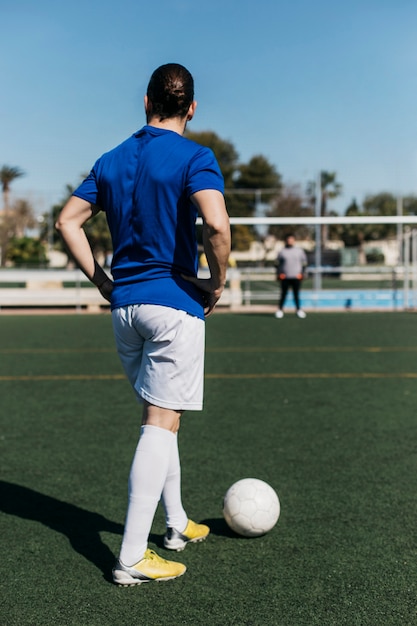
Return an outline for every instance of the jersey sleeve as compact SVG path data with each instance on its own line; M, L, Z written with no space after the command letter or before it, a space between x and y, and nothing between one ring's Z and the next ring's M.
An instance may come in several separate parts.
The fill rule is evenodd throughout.
M81 184L73 193L73 195L83 199L92 204L100 206L99 197L99 192L97 182L97 174L96 176L99 161L97 161L87 177Z
M208 148L201 148L194 156L190 163L186 186L186 192L188 196L203 190L210 189L218 190L219 192L224 193L224 180L219 166L213 152Z

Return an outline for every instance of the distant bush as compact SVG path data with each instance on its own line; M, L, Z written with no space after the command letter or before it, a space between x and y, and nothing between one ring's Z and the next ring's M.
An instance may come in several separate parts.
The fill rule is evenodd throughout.
M49 263L46 252L45 244L37 238L22 237L20 238L13 238L10 240L7 252L7 260L17 267L43 267Z
M384 264L385 262L385 257L382 251L378 248L372 248L374 249L369 249L365 251L366 261L369 264Z

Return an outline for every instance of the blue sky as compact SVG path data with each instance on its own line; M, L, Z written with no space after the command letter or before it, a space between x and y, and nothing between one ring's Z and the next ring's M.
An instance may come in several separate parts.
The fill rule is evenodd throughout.
M100 154L112 148L144 124L142 100L152 69L165 62L178 62L187 66L195 77L198 108L191 130L212 130L234 144L243 163L257 153L265 156L274 164L287 184L304 184L322 169L336 171L345 193L333 207L342 212L354 197L360 203L366 194L388 191L398 194L417 194L417 3L413 0L352 0L345 2L322 0L160 0L156 2L93 0L62 2L55 0L0 0L0 165L20 166L27 174L13 183L13 197L29 197L40 214L63 196L66 183L76 184Z

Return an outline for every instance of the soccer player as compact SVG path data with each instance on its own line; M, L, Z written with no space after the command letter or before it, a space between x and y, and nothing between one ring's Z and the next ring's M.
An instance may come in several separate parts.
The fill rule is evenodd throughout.
M111 305L113 326L118 353L127 376L143 409L141 433L130 471L128 490L128 506L120 554L113 569L113 581L120 585L134 585L153 580L168 580L182 575L186 568L184 564L164 559L146 547L158 501L162 498L166 519L165 549L180 551L189 543L201 541L209 535L209 528L189 519L182 505L180 460L178 448L178 432L182 413L186 410L202 410L204 351L204 318L211 314L224 289L230 245L230 226L223 195L224 181L212 151L183 137L187 122L193 118L197 104L194 98L194 81L188 70L179 64L170 63L157 68L151 77L144 100L147 124L127 140L97 160L89 175L74 193L60 214L56 226L74 259ZM101 210L105 212L113 242L112 281L94 258L82 225ZM203 242L210 272L210 278L197 278L197 246L195 234L195 221L198 213L203 219Z
M275 313L275 317L279 319L283 318L284 314L283 309L288 291L291 288L293 292L297 316L302 319L306 318L306 314L301 308L299 294L301 285L307 264L307 258L305 252L300 248L295 246L295 238L293 234L287 234L285 238L285 246L278 255L277 260L277 280L279 280L281 285L281 291L278 310Z

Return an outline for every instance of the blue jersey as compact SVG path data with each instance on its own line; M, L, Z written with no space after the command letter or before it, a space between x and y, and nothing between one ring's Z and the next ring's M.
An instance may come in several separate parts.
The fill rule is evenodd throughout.
M198 267L195 227L197 212L190 200L191 195L206 188L224 192L224 184L222 174L212 151L193 142L175 132L147 125L117 147L98 159L89 175L73 194L101 208L106 214L113 245L112 273L114 281L111 306L115 308L132 304L156 304L183 310L204 320L202 294L195 286L183 279L181 275L196 276Z

